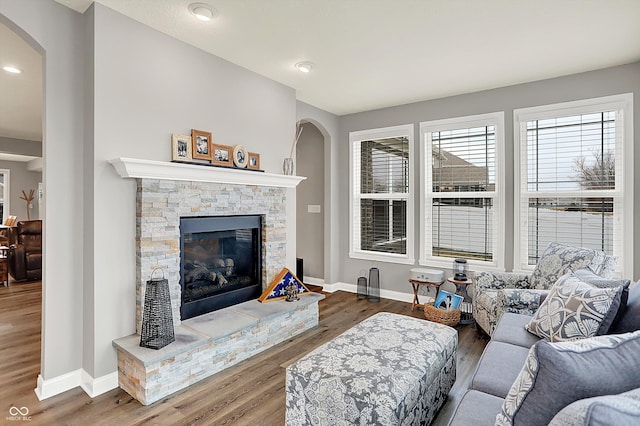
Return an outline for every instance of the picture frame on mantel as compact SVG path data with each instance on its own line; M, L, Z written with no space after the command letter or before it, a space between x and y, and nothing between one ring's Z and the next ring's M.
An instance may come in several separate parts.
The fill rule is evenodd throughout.
M233 151L233 162L235 166L239 168L243 168L247 167L248 161L249 160L248 155L248 151L244 145L235 145Z
M191 133L192 143L192 159L198 159L207 160L211 161L212 157L212 142L211 140L212 136L211 132L202 131L200 130L192 129Z
M260 154L256 153L249 152L248 155L248 161L247 168L253 170L260 170Z
M179 162L190 162L192 159L192 137L188 135L178 134L173 133L172 136L172 161Z
M215 144L211 144L212 157L211 161L213 165L229 167L233 167L233 149L231 146Z

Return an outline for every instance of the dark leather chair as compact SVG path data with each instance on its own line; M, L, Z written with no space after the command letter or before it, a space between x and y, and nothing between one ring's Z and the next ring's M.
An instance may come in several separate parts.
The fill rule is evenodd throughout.
M19 221L13 231L16 235L12 235L12 243L9 250L8 257L9 274L17 281L30 280L38 280L42 278L42 220L31 220L29 221Z

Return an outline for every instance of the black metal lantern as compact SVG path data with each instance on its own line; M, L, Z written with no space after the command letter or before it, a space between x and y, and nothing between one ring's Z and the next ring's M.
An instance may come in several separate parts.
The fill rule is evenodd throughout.
M459 258L454 260L453 264L454 280L459 281L467 281L467 274L468 268L466 259L461 259Z

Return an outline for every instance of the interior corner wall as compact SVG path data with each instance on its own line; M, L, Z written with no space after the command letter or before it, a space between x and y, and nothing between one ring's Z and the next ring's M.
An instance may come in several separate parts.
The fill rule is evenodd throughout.
M292 89L214 56L130 19L98 3L94 3L94 98L93 189L95 196L93 203L95 320L95 378L116 371L117 363L111 340L135 333L136 292L135 209L136 185L134 180L122 179L107 161L119 157L127 157L163 161L171 161L171 133L190 134L192 128L211 132L214 143L229 145L244 144L249 151L261 154L261 166L266 172L281 173L282 161L288 155L295 127L296 113L295 93ZM295 191L286 191L294 207L286 218L295 226ZM293 262L288 267L295 267L295 252L291 252Z
M297 144L296 153L296 174L307 177L297 187L296 207L297 221L296 235L297 243L296 257L302 258L304 262L303 272L305 276L324 280L324 217L326 213L324 199L325 192L324 185L325 166L324 161L324 150L325 138L315 125L307 122L302 125L302 133ZM310 205L319 206L320 212L309 212Z
M324 200L324 281L327 285L337 283L341 266L341 253L336 249L340 240L340 217L339 204L340 186L345 185L339 181L339 170L333 165L338 164L339 146L339 127L340 117L300 101L296 102L296 113L297 121L301 120L312 123L324 135L324 189L325 193Z
M419 129L419 122L503 111L505 115L505 169L506 215L504 241L497 242L506 246L506 269L511 270L513 266L512 251L514 237L513 208L514 139L513 118L514 109L627 93L634 93L634 141L640 140L640 62L631 64L523 84L366 112L342 116L340 121L338 162L332 165L339 171L338 181L345 183L339 187L339 210L344 213L340 215L341 238L337 247L342 265L338 281L355 284L361 270L370 268L374 262L349 258L349 203L349 146L349 132L405 124L414 124L416 149L414 156L417 171L422 168ZM380 270L382 288L405 293L411 292L408 281L409 269L418 266L419 250L419 236L417 232L414 239L416 259L415 265L405 265L383 262L375 262ZM640 270L640 215L634 215L634 280L639 279ZM634 172L634 212L640 205L640 174ZM414 229L419 230L419 203L416 199ZM422 186L417 172L413 182L417 197ZM634 149L634 164L640 164L640 149Z
M8 214L17 215L17 221L27 220L27 206L25 201L21 198L23 189L27 195L32 188L37 195L38 185L42 180L42 173L38 172L28 171L26 162L8 161L0 160L0 169L6 169L10 170L9 188L9 209ZM39 207L36 197L32 203L32 207L29 211L29 215L31 219L39 219Z
M0 19L21 36L38 51L43 54L43 92L44 96L43 117L43 149L44 159L43 178L45 189L43 280L42 340L41 377L46 381L77 370L81 367L82 349L82 273L83 269L82 232L83 215L82 194L83 111L82 82L82 17L68 8L52 1L30 1L0 0Z

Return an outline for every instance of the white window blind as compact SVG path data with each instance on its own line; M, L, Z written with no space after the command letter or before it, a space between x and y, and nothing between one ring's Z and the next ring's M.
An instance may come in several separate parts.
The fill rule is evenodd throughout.
M452 258L464 258L478 265L502 266L502 245L498 243L501 234L498 220L502 216L500 195L499 168L498 154L502 146L503 114L499 113L422 123L421 132L425 155L423 209L423 238L421 263L450 267Z
M351 134L352 152L351 159L351 256L361 258L406 261L412 260L411 225L410 220L412 207L410 177L411 164L410 159L412 126L401 126L397 127L374 130L366 132L355 132Z
M618 104L592 102L588 105L563 108L550 106L548 112L542 107L532 113L522 110L516 112L516 127L519 131L519 181L516 206L518 217L516 228L520 238L519 257L515 263L523 269L532 268L549 243L553 241L600 250L610 254L620 255L623 251L625 222L625 196L633 197L632 193L623 192L625 169L625 133L623 125L624 112Z

